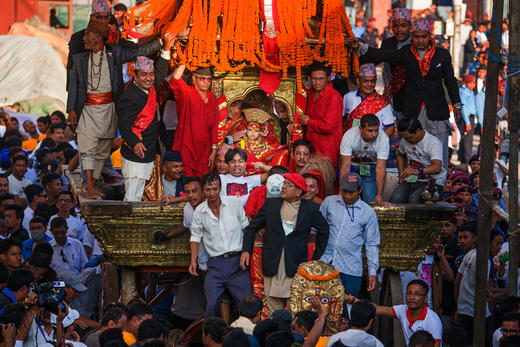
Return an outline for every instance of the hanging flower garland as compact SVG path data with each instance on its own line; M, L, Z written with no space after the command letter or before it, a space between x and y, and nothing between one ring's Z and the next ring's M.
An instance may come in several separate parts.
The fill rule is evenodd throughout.
M261 33L259 29L262 20L262 11L259 0L184 0L174 17L178 0L150 0L144 4L130 10L127 23L138 22L144 24L155 21L154 30L168 31L178 33L190 28L189 37L182 42L176 42L177 64L185 64L192 70L201 67L213 66L220 71L235 72L247 66L256 66L270 72L281 71L284 79L288 78L288 70L291 66L296 68L298 90L302 89L302 69L316 60L325 62L337 73L345 77L358 72L359 64L357 54L350 54L344 44L344 36L354 36L341 0L287 0L277 1L277 6L279 21L279 32L276 39L278 45L280 66L274 65L267 60L263 49ZM309 23L317 20L316 16L320 16L319 31L315 37ZM313 43L309 44L309 39L313 39Z

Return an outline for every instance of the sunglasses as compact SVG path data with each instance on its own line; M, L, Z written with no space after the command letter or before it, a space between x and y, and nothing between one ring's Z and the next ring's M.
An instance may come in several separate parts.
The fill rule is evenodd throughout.
M68 261L65 256L63 252L63 248L60 253L61 256L63 261L66 263L68 263Z
M212 78L211 76L205 76L195 75L193 76L200 80L208 82L211 82Z

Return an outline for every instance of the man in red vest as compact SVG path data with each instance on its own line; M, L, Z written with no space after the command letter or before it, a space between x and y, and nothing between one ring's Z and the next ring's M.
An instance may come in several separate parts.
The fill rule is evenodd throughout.
M118 127L124 141L121 147L122 173L125 179L125 201L141 201L146 181L151 177L154 161L157 151L156 147L158 130L156 88L167 75L169 66L170 50L173 44L173 36L165 36L165 44L155 68L152 60L138 55L135 67L133 80L128 84L117 103L118 119Z

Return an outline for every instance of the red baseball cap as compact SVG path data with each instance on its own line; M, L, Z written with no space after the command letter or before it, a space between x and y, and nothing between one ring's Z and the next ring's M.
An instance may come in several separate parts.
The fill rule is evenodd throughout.
M289 180L293 183L300 189L304 192L308 191L307 190L306 182L302 175L295 173L289 173L283 175L284 178Z

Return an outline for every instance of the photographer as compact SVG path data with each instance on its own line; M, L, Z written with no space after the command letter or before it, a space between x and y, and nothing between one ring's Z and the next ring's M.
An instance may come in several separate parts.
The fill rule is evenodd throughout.
M34 280L33 274L30 270L24 269L17 269L12 271L8 279L6 287L4 287L0 293L0 313L2 313L6 305L19 302L23 302L28 296L30 292L31 284ZM29 303L35 303L36 295L32 293L28 300Z
M76 308L74 299L78 297L81 293L86 291L87 287L83 284L79 278L79 276L71 272L66 272L58 274L58 280L64 282L65 286L64 288L65 294L64 301L68 304L72 305L72 307ZM100 323L86 317L79 313L76 323L79 327L83 329L88 328L99 328ZM78 311L80 311L78 307Z

